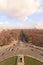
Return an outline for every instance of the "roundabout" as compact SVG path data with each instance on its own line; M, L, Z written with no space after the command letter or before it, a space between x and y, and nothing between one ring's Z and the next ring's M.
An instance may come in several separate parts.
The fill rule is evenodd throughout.
M31 58L34 58L34 60L36 59L39 63L42 62L42 64L41 65L43 65L43 56L41 54L43 54L43 52L42 52L43 50L41 50L40 46L39 48L35 47L33 45L30 44L26 44L22 42L19 43L19 45L17 44L16 45L13 43L9 45L1 48L0 48L1 51L0 51L0 63L3 63L5 61L6 64L6 59L12 58L12 57L18 57L20 55L21 56L23 55L24 57L25 58L25 55L26 57L31 57ZM24 60L24 64L27 65L25 64L25 59ZM18 42L16 41L16 43ZM16 60L17 61L17 59ZM12 64L12 65L14 65ZM40 48L40 49L39 48ZM15 58L14 58L15 59ZM8 62L8 61L7 61ZM17 63L17 62L16 62ZM27 63L27 62L26 62ZM4 65L4 64L3 64ZM9 64L8 64L9 65ZM39 65L40 65L40 64Z

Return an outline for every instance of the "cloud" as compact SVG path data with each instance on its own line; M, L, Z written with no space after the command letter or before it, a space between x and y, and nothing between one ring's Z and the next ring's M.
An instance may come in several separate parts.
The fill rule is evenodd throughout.
M0 25L0 29L8 29L12 28L12 26L8 21L2 22L1 20Z
M6 21L4 22L0 22L0 29L25 29L30 27L26 25L27 24L19 23L11 24L10 22Z
M0 0L0 12L4 12L8 13L9 16L13 18L20 19L21 19L25 20L23 19L27 20L29 18L27 17L37 12L41 12L40 5L41 7L41 1L43 0Z
M37 29L43 29L43 22L39 22L33 26L36 28Z
M1 20L0 25L0 29L30 29L28 28L35 29L33 28L38 29L43 29L43 22L38 22L32 26L30 27L26 24L18 22L20 23L17 23L11 24L11 23L7 21L3 22Z
M20 23L16 23L15 25L15 29L28 29L30 27L25 24L21 23Z

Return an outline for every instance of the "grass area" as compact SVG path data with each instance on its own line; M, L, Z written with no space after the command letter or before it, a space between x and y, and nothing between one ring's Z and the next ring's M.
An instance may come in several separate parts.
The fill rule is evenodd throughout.
M30 57L25 56L24 59L25 65L43 65L43 63L41 63L41 62L34 59Z
M9 58L1 62L0 61L0 65L16 65L16 63L17 57L15 56L16 57Z

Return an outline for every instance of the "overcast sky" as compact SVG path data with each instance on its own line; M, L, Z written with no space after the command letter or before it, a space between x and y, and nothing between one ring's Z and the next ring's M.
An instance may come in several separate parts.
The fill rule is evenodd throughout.
M8 28L12 29L13 28L32 28L43 29L43 0L0 0L0 28L4 28L4 29Z

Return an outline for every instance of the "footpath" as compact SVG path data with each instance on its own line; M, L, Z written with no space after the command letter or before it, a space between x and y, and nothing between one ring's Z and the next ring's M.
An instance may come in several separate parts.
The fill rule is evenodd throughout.
M22 55L18 55L17 60L17 65L24 65L24 56Z

